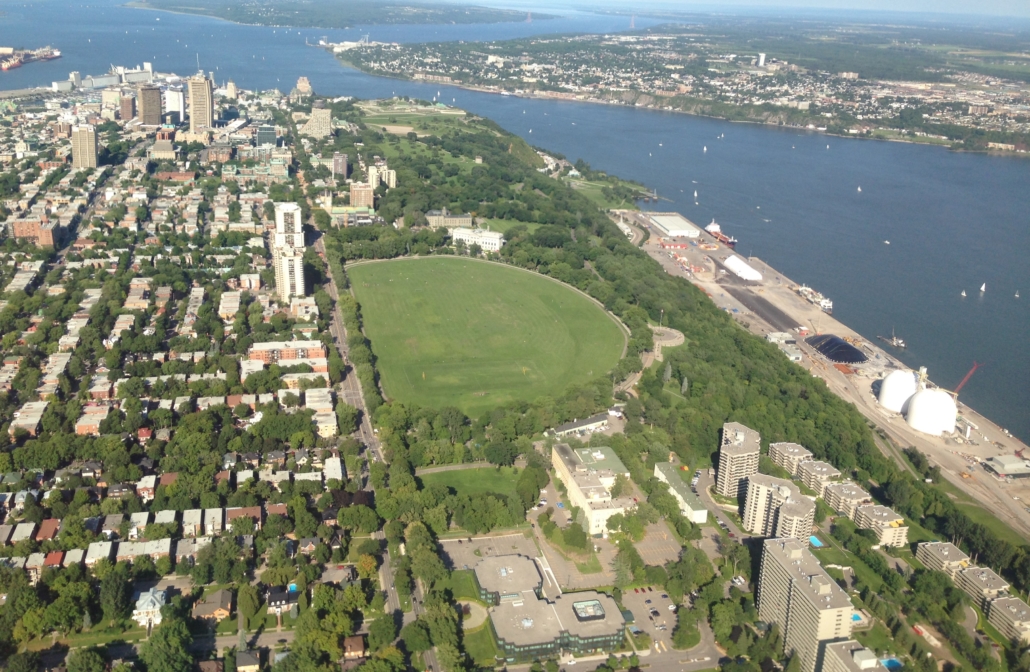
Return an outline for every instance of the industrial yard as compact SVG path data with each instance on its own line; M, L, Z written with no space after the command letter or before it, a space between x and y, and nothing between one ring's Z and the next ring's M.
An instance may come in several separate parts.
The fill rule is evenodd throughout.
M989 510L1021 534L1030 537L1030 479L1013 476L1001 478L983 466L988 459L1002 457L1017 467L1014 472L1023 472L1021 459L1027 446L957 399L957 418L954 434L935 436L918 431L909 425L925 426L926 418L916 422L884 407L876 400L882 380L890 373L909 369L890 353L835 319L800 285L756 257L745 259L684 217L675 228L670 226L672 213L661 213L661 228L651 220L652 213L613 210L612 218L651 234L642 247L671 274L687 278L750 331L775 342L790 334L800 353L799 364L824 380L838 396L853 403L891 442L880 441L881 449L901 459L900 448L913 446L928 456L952 485L969 497L970 506L979 505ZM867 361L851 364L831 361L804 340L816 334L832 334L864 355ZM952 394L930 390L937 401ZM669 233L685 234L672 238ZM941 419L931 418L930 425Z

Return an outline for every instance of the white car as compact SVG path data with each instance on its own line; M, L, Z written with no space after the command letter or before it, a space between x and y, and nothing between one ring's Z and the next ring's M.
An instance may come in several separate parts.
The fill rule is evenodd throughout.
M676 611L677 607L677 605L675 604L671 604L668 606L668 610L674 612Z

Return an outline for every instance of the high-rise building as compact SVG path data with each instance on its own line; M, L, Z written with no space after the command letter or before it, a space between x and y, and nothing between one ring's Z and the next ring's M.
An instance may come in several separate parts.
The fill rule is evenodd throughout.
M285 248L280 250L276 250L274 262L276 289L277 294L283 303L289 303L291 297L297 296L301 297L306 296L306 287L304 277L303 250L296 248Z
M816 497L823 497L826 487L841 478L841 471L823 461L810 460L799 463L794 477L816 493Z
M299 129L300 134L307 135L316 138L325 138L332 134L332 125L331 110L324 108L313 108L309 119L304 126Z
M810 535L814 521L815 505L813 501L803 497L799 489L790 481L762 474L755 474L747 478L747 490L743 521L745 529L752 533L760 536L784 538L789 537L807 539Z
M341 179L346 179L348 172L348 155L340 152L335 152L332 159L332 172L334 177Z
M143 86L138 89L138 115L140 123L145 126L159 126L161 123L162 109L162 94L159 88L151 86Z
M956 573L969 566L969 557L956 546L949 542L925 542L917 545L916 557L927 569L945 572L954 580Z
M369 166L367 172L367 178L369 186L374 190L374 189L378 188L381 182L381 176L380 169L376 166Z
M305 95L309 95L313 94L313 90L308 77L304 76L299 76L296 86L297 91Z
M185 95L183 91L179 89L167 89L163 95L165 113L178 113L178 120L184 120L186 116L186 108Z
M746 494L746 478L758 472L760 448L760 437L759 433L739 423L731 422L723 425L717 473L716 491L723 496L739 498Z
M280 248L290 247L295 248L303 248L305 244L302 217L302 211L299 205L293 202L281 202L275 204L275 230L273 247Z
M793 477L797 475L797 468L800 463L806 461L813 459L813 454L802 446L795 443L783 442L769 443L769 456L773 463L784 469Z
M764 53L759 53L758 56L758 63L757 63L759 67L763 67L765 66L766 54Z
M877 658L875 651L871 650L854 640L846 640L827 644L825 648L821 672L887 672L887 668Z
M380 172L381 181L390 189L396 188L397 183L397 175L395 170L388 169Z
M256 138L256 146L273 145L277 145L277 140L276 127L272 125L261 125L257 127Z
M871 530L877 535L878 543L884 546L894 546L899 547L907 544L908 527L904 523L903 517L887 507L876 505L867 505L856 508L853 520L858 528Z
M211 80L206 78L201 73L187 80L189 99L190 130L192 134L202 129L212 128L214 124L214 104Z
M123 96L120 101L120 118L124 121L128 121L132 119L136 116L136 98L132 96Z
M233 80L230 79L226 86L226 98L232 100L236 100L239 95L239 91Z
M97 168L98 145L95 128L91 125L79 125L72 130L72 148L73 168Z
M827 505L839 513L843 514L850 518L854 518L856 509L860 506L871 502L871 495L856 484L849 482L837 483L826 486L823 493L823 497Z
M823 642L847 638L851 634L853 607L849 597L826 572L807 548L808 541L792 539L767 539L764 544L759 577L757 599L759 617L768 623L776 623L784 634L785 651L798 655L803 672L814 672L820 668L820 647Z
M374 190L368 183L353 183L350 189L350 205L354 207L361 207L374 208Z

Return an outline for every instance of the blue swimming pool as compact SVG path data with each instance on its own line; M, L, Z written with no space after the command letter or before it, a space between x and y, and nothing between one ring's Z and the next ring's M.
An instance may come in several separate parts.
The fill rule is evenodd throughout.
M852 619L854 622L858 622L862 620L862 616L861 615L857 613L853 613L852 615Z
M816 548L820 548L826 545L814 535L810 537L810 544Z
M895 672L903 667L903 663L898 659L894 657L890 657L879 660L890 672Z

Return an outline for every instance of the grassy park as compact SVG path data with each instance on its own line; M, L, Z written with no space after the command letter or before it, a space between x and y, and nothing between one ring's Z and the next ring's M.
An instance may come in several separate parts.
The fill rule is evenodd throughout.
M560 395L568 386L605 375L621 358L626 340L620 326L593 302L568 287L541 276L504 266L456 258L437 257L356 265L348 269L354 293L361 305L366 333L372 344L385 393L389 399L433 407L455 406L471 416L513 401Z
M483 493L496 493L515 497L515 485L518 478L516 469L509 467L498 468L491 466L482 468L441 471L423 474L418 477L426 488L434 484L441 484L452 489L459 495L473 495Z

